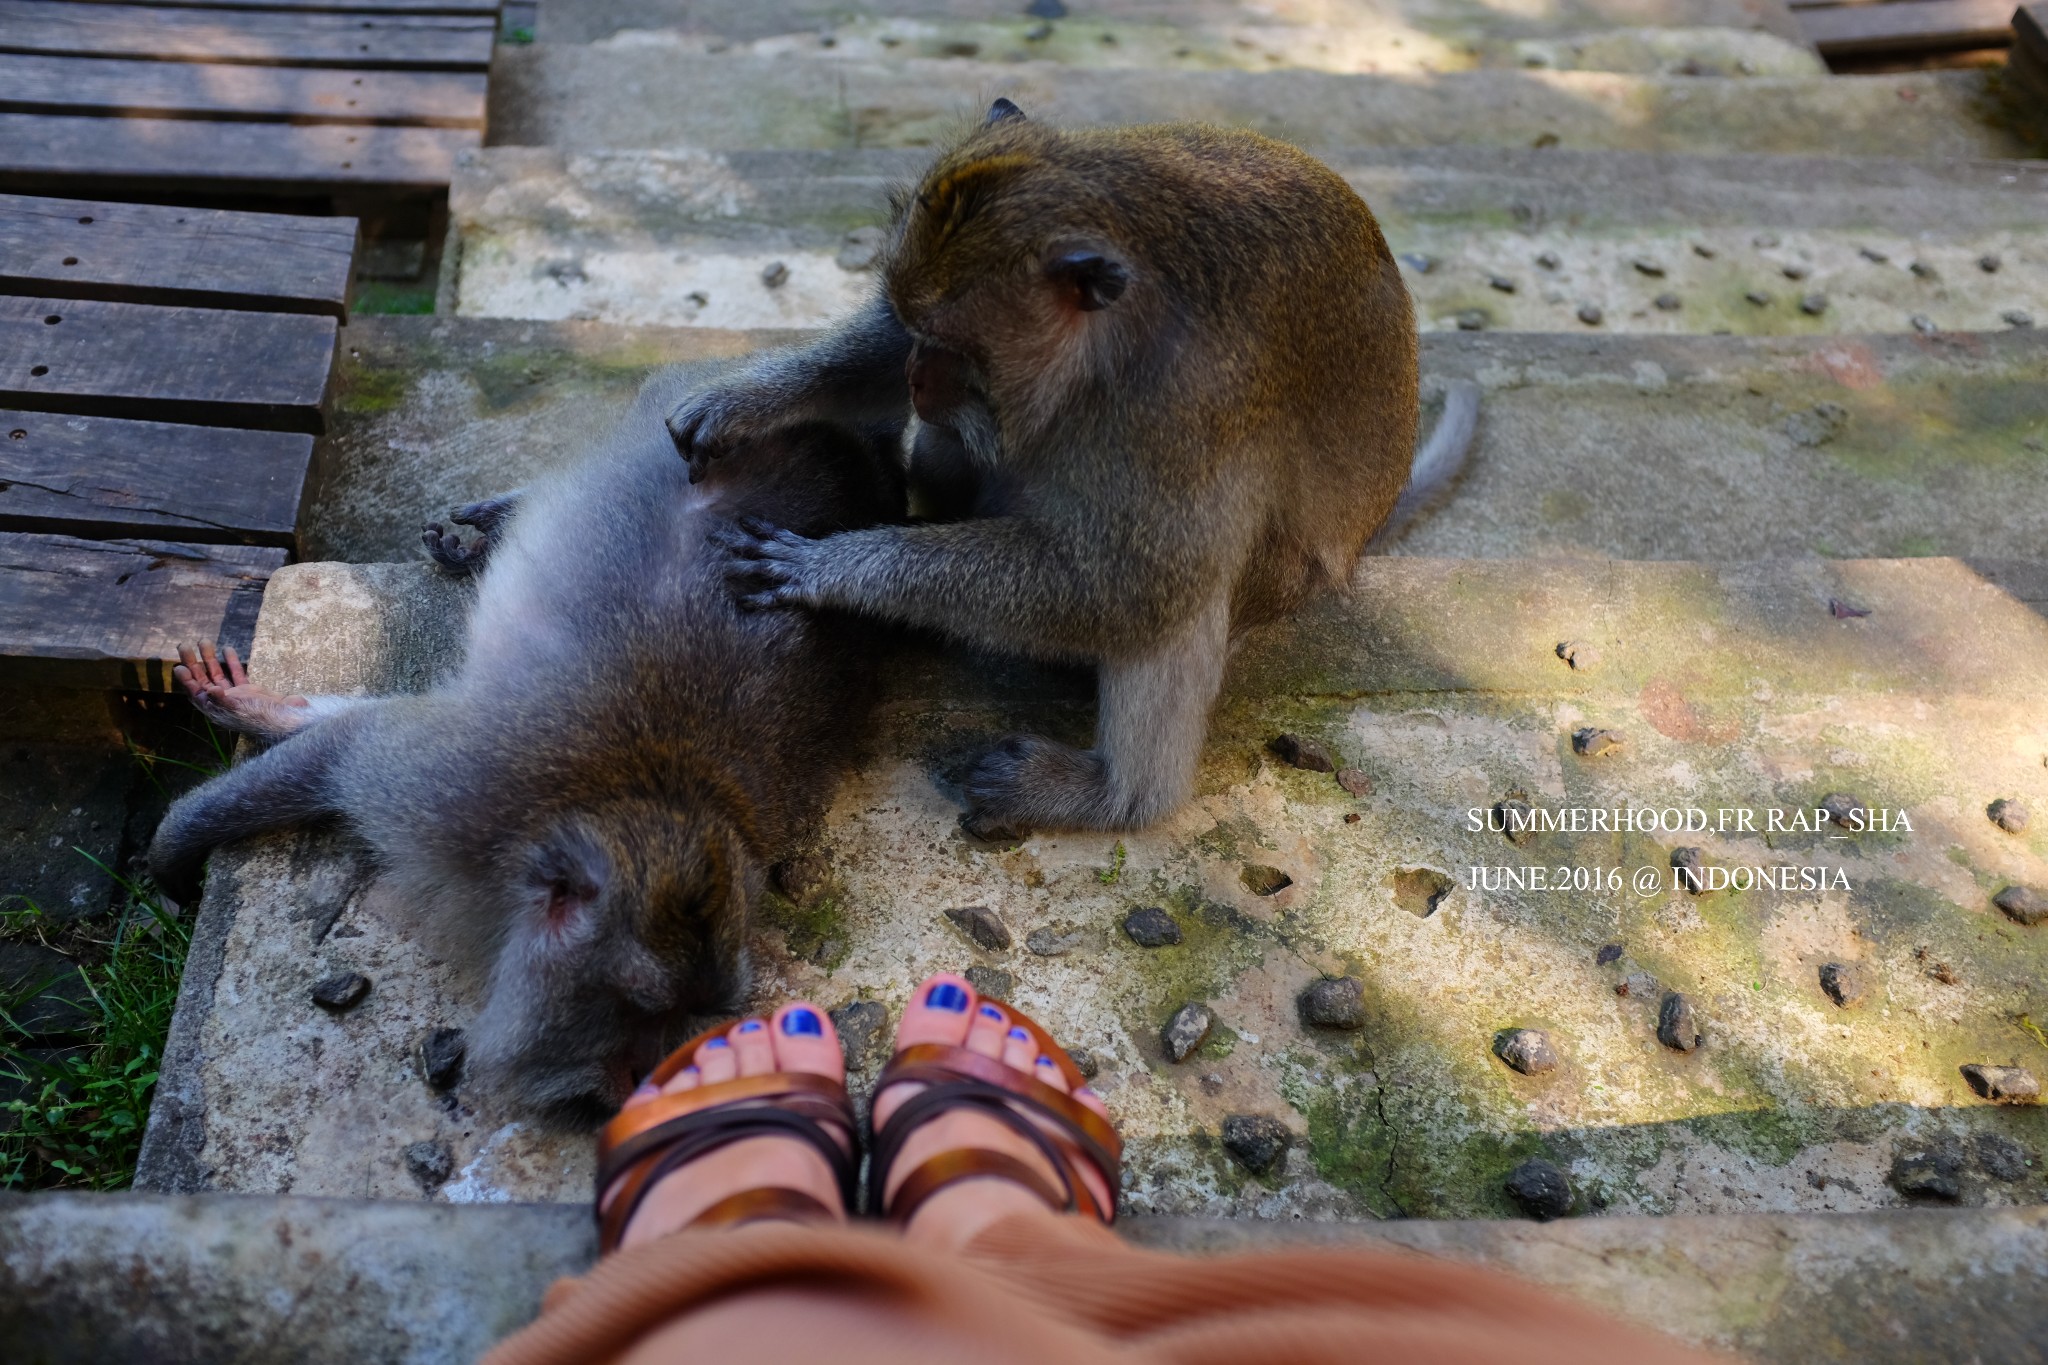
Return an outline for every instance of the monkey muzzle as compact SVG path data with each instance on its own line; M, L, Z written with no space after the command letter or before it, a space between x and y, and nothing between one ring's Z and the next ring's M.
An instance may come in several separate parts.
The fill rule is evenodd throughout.
M955 415L973 399L971 383L972 363L960 353L919 340L913 347L907 362L906 369L912 405L919 419L930 424L950 427L955 424Z

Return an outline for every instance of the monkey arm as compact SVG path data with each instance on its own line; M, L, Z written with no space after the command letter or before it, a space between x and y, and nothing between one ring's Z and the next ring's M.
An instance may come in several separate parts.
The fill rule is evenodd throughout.
M879 292L851 317L812 343L765 352L723 382L692 395L667 416L666 423L679 454L691 464L694 482L706 462L781 427L820 418L855 424L904 416L910 399L906 368L911 338L885 298Z

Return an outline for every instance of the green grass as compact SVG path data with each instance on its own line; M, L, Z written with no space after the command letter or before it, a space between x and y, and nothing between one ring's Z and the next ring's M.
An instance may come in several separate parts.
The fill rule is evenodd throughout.
M96 939L72 933L68 945L93 1018L65 1047L30 1050L30 1035L17 1021L32 997L57 982L29 980L0 1000L0 1084L16 1094L0 1108L0 1188L124 1188L132 1178L190 939L190 928L168 912L152 888L125 880L102 865L127 893L123 910L113 918L110 937ZM48 924L40 907L16 897L14 906L0 912L0 933L10 938L43 937Z

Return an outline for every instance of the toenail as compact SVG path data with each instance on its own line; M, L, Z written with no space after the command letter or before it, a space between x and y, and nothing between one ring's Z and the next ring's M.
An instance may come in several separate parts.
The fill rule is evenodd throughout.
M706 1041L702 1046L706 1049L724 1048L730 1045L724 1037L718 1037Z
M1052 1067L1056 1064L1049 1058L1041 1055L1036 1060L1035 1065L1042 1067Z
M965 1012L969 1002L967 992L955 983L942 981L936 984L928 991L925 1002L928 1007L954 1012Z
M822 1036L822 1022L815 1012L806 1008L798 1008L790 1011L783 1016L781 1026L785 1034L796 1036Z
M983 1004L979 1012L983 1017L1000 1021L1006 1017L1002 1011L993 1005Z
M1079 1096L1083 1096L1099 1098L1098 1092L1094 1091L1092 1087L1084 1086L1073 1093Z
M1008 1036L1012 1041L1025 1042L1030 1041L1030 1035L1020 1027L1012 1027L1008 1032Z
M743 1034L761 1031L766 1026L758 1019L749 1019L738 1026L738 1032Z
M645 1098L660 1093L660 1087L650 1081L640 1085L633 1093L632 1098L637 1099Z
M701 1077L701 1070L697 1065L693 1064L684 1069L680 1074L686 1076L697 1077Z

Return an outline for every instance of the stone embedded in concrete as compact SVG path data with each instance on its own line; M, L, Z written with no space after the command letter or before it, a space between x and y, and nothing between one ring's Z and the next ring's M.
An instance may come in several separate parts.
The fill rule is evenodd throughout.
M453 1171L453 1157L447 1144L440 1140L428 1140L409 1145L405 1150L404 1159L408 1171L426 1192L430 1193L446 1182Z
M355 1007L369 994L372 982L359 972L345 972L324 978L313 985L310 995L313 1003L331 1012L342 1013Z
M840 1041L844 1058L850 1072L879 1066L888 1056L891 1038L888 1028L888 1010L880 1002L859 999L832 1009L828 1013Z
M1227 1151L1255 1175L1265 1176L1279 1164L1293 1141L1293 1133L1282 1121L1269 1115L1237 1115L1225 1116L1220 1128L1221 1143Z
M1670 852L1669 863L1675 874L1674 880L1680 888L1694 895L1700 894L1705 886L1703 855L1698 846L1679 846Z
M1699 1047L1703 1038L1692 1003L1682 993L1670 992L1665 995L1660 1003L1656 1030L1658 1039L1667 1047L1682 1053L1690 1053Z
M422 1077L428 1086L437 1091L451 1091L459 1084L463 1074L467 1048L466 1036L461 1028L437 1027L424 1034L419 1043L418 1054Z
M1363 985L1356 977L1347 977L1317 979L1297 996L1297 1007L1303 1023L1316 1028L1350 1031L1364 1027L1367 1018L1363 1003Z
M1338 770L1336 776L1338 784L1344 791L1355 798L1362 799L1370 796L1374 789L1370 776L1362 770L1354 767L1346 767Z
M1992 801L1987 808L1987 817L2006 833L2019 834L2026 832L2029 821L2029 811L2023 803L2006 797Z
M1026 937L1026 950L1038 956L1058 957L1073 951L1081 945L1086 936L1085 930L1078 926L1064 924L1034 928Z
M2005 888L1994 897L1994 904L2016 923L2030 927L2048 920L2048 895L2028 886L2014 885Z
M1010 998L1016 987L1016 978L1012 972L977 964L966 968L962 974L981 997L1002 1001Z
M1971 1088L1980 1098L2003 1104L2035 1104L2041 1099L2042 1089L2039 1079L2025 1067L2005 1065L1967 1064L1959 1069Z
M1548 1034L1540 1030L1520 1028L1504 1031L1495 1038L1494 1052L1508 1066L1524 1076L1543 1076L1559 1068L1560 1058Z
M1239 882L1252 894L1263 897L1276 895L1292 885L1292 877L1282 869L1263 863L1247 863L1240 869Z
M1833 824L1850 832L1861 832L1869 823L1869 810L1860 797L1847 793L1835 792L1822 797L1818 807ZM1831 610L1831 614L1841 619L1843 613Z
M1847 1009L1860 1005L1872 991L1871 973L1861 964L1850 962L1831 962L1822 963L1818 970L1818 979L1822 990L1840 1008Z
M1181 944L1184 936L1179 925L1165 909L1157 906L1135 908L1123 918L1122 927L1125 934L1140 947L1156 948Z
M1200 1002L1190 1002L1180 1007L1169 1020L1161 1032L1161 1040L1168 1060L1175 1063L1183 1062L1206 1040L1215 1024L1214 1012Z
M1009 928L993 910L986 906L969 906L947 909L944 914L962 933L978 946L989 951L1008 951L1013 941Z
M1328 747L1318 740L1289 733L1279 735L1268 743L1267 748L1285 763L1294 768L1323 773L1335 772L1338 764Z
M1927 1148L1905 1152L1895 1159L1889 1175L1889 1183L1901 1194L1910 1198L1928 1198L1951 1202L1961 1198L1964 1189L1960 1179L1964 1158L1960 1146L1951 1140L1944 1139Z
M1573 751L1580 756L1592 758L1602 757L1618 752L1624 747L1625 737L1618 732L1594 727L1583 727L1572 734L1571 740Z
M1529 1158L1513 1169L1505 1180L1506 1193L1529 1215L1541 1221L1564 1217L1572 1212L1576 1197L1567 1175L1555 1164L1542 1158Z

